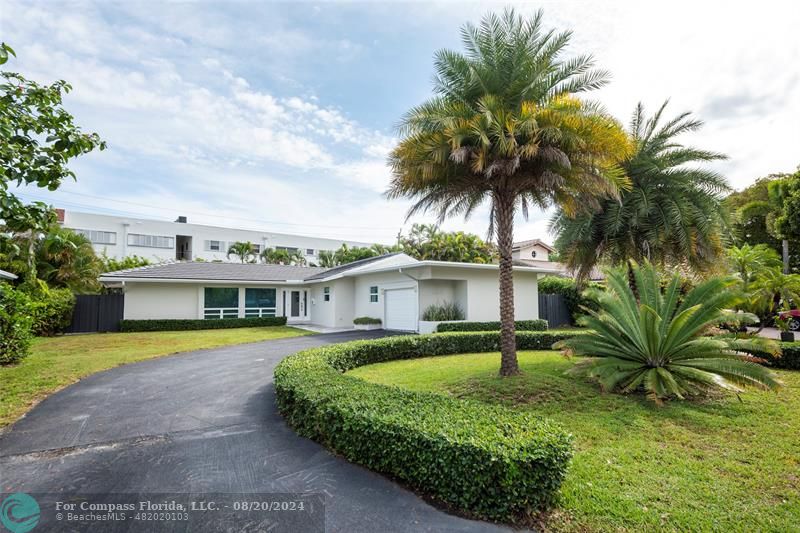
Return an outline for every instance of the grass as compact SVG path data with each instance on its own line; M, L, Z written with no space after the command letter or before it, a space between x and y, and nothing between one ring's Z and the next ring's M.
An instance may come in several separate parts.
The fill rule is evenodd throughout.
M290 327L271 327L169 332L115 333L64 336L35 339L29 356L17 365L0 366L0 428L15 421L39 401L50 394L91 374L121 365L180 352L311 334L310 332Z
M561 490L560 504L544 519L545 529L563 531L790 531L800 525L800 371L778 371L786 386L778 392L747 391L740 398L730 395L687 402L670 402L659 408L640 397L601 393L595 384L564 374L575 363L552 351L518 353L523 376L502 379L497 376L500 354L471 354L389 362L358 368L348 373L368 381L506 405L514 409L531 411L557 421L575 435L576 454Z

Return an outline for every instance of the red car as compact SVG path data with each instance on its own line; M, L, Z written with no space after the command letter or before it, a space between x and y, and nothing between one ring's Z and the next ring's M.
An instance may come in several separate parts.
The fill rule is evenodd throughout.
M787 318L791 319L789 323L789 331L800 331L800 309L795 309L789 311L781 312L780 315L781 318Z

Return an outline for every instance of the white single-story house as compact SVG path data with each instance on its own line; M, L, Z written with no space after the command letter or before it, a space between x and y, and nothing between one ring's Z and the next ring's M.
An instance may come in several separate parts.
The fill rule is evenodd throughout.
M416 260L401 252L363 260L332 268L205 262L183 262L153 265L104 274L99 279L105 286L121 288L125 294L124 319L212 319L240 317L286 316L288 323L317 325L328 328L352 327L354 318L367 316L381 319L385 330L420 331L420 315L432 304L455 303L464 311L466 320L483 321L499 320L498 265ZM517 320L539 318L537 276L555 272L538 267L514 266L515 307Z

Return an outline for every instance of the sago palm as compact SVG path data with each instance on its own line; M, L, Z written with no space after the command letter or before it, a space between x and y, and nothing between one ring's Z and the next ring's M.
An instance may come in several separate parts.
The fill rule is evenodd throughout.
M557 235L556 244L562 261L575 270L580 278L585 278L598 262L620 263L630 259L641 261L646 259L661 265L686 265L693 269L707 269L713 265L722 251L720 234L724 224L721 205L722 196L729 188L724 177L699 165L726 158L722 154L686 146L679 142L680 135L698 130L703 124L686 112L668 119L663 116L667 102L649 119L641 103L636 108L628 131L635 148L631 155L620 162L631 182L631 189L622 192L620 200L608 199L594 212L573 217L571 213L561 209L554 217L551 226Z
M775 388L780 384L773 372L755 362L743 349L778 353L777 345L768 339L741 337L733 335L711 337L702 335L711 326L723 322L729 314L728 310L742 297L732 289L736 282L734 277L717 277L709 279L683 295L680 290L680 277L674 274L663 289L662 278L649 262L641 266L631 263L638 300L629 284L628 270L621 268L607 270L608 290L596 293L600 310L590 311L580 321L590 332L556 344L556 348L564 348L573 353L591 357L575 368L598 379L604 389L626 393L641 390L657 402L672 397L681 399L717 388L738 391L747 385L765 389Z
M625 158L630 145L620 125L599 107L576 98L575 94L602 86L608 77L604 71L595 70L590 55L567 59L563 56L572 34L543 30L541 11L528 20L508 9L501 17L490 13L477 28L467 23L461 32L465 53L443 50L435 55L435 97L406 113L400 127L401 141L390 156L393 176L388 193L389 198L412 198L415 202L407 215L433 210L441 220L449 216L468 216L487 202L490 208L489 235L496 240L499 258L499 291L501 327L501 376L519 373L515 344L512 254L514 217L518 212L527 217L529 209L560 205L570 214L598 204L597 196L615 197L627 181L614 161Z

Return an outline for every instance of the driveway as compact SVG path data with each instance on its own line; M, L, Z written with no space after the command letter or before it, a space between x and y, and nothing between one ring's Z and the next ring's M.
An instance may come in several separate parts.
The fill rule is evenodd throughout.
M285 356L302 349L360 338L380 336L381 332L349 332L278 340L193 352L140 362L96 374L47 398L28 414L0 436L0 492L104 494L199 493L319 493L325 501L325 531L500 531L498 527L449 515L427 504L413 493L387 479L337 457L310 440L296 436L284 423L276 409L272 376L275 365ZM244 524L218 521L213 513L207 513L201 523L192 524L191 531L245 530ZM150 523L148 531L189 530L173 524L158 530L158 523ZM271 531L293 530L287 523L276 523ZM114 531L136 530L127 523L115 524ZM251 524L247 530L256 531L267 528Z

